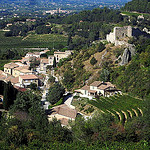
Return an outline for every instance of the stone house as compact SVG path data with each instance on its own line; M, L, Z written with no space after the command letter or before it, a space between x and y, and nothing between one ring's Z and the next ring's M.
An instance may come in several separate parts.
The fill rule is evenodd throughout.
M54 57L55 56L51 55L48 57L49 63L50 64L48 65L53 66Z
M35 52L31 53L33 52L28 52L25 57L25 58L32 57L40 58L40 54L41 56L40 52Z
M60 60L61 59L66 58L73 53L71 52L73 51L67 50L69 51L62 52L58 51L54 52L54 57L56 58L56 62L57 64Z
M46 68L49 64L49 60L47 59L41 59L40 62L40 70L42 71L46 71Z
M13 69L19 67L19 65L14 63L7 63L9 64L5 64L4 67L4 72L11 75L13 74Z
M39 83L39 77L35 76L37 75L32 74L30 75L20 75L19 77L19 81L20 87L25 87L25 88L29 86L30 86L31 83L35 83L38 87Z
M88 86L86 85L81 88L82 89L75 90L77 96L83 97L87 97L87 98L91 99L97 96L102 96L107 97L115 95L113 94L121 93L121 91L116 89L116 87L112 84L110 82L106 82L96 81L94 82Z
M29 71L29 66L27 65L23 65L25 66L18 67L13 69L13 73L11 74L15 77L18 77L20 75L26 75L33 74L33 73L30 69Z
M49 110L48 115L48 119L50 122L53 118L57 118L55 119L60 120L62 125L68 125L69 120L75 120L77 114L77 110L73 109L72 109L65 104L64 104L54 107L50 110Z

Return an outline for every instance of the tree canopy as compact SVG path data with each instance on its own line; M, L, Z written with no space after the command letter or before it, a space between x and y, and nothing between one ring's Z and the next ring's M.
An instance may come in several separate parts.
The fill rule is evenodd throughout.
M130 11L135 11L143 13L150 13L150 0L133 0L130 2L126 3L124 7L123 6L123 10Z
M55 83L54 85L50 87L48 94L46 100L47 98L47 102L48 101L52 104L54 104L58 102L62 97L65 92L65 88L59 83Z

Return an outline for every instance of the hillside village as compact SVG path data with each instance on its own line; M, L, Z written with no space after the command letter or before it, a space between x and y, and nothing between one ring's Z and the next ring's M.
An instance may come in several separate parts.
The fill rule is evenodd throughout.
M81 88L75 90L73 95L72 97L68 97L65 102L64 104L53 107L53 110L49 109L50 103L46 100L46 96L48 92L47 88L48 80L49 77L47 72L50 67L51 71L51 73L55 78L54 74L54 70L53 69L54 63L59 63L60 60L66 58L74 53L70 50L66 50L65 52L56 51L55 50L54 55L50 55L46 58L40 57L44 54L50 51L46 49L40 52L29 52L20 60L13 60L13 61L9 63L4 65L4 71L0 71L0 80L5 81L3 82L8 82L10 81L13 86L21 91L26 91L26 89L30 88L31 84L35 84L38 88L42 90L42 97L41 101L43 106L45 110L47 110L48 119L51 120L55 117L56 118L61 121L62 125L68 125L68 121L71 120L75 120L76 114L77 116L77 111L73 105L71 105L74 96L78 96L82 98L87 98L91 100L102 96L105 97L109 97L118 94L122 94L121 90L116 88L116 86L109 82L97 81L95 81L89 85L85 85ZM133 36L133 34L131 26L128 26L124 27L115 27L113 31L113 33L108 34L106 39L107 41L112 43L116 46L120 45L124 45L128 48L130 53L123 54L122 58L122 62L124 59L124 61L125 62L121 64L123 65L129 62L129 58L131 54L134 55L134 46L126 42L128 38ZM35 67L31 68L31 64L35 62ZM54 81L58 83L58 79Z
M40 55L45 53L49 51L50 50L44 50L46 51L38 52L32 52L34 53L29 52L20 60L16 60L17 62L14 61L10 63L4 65L4 71L5 72L1 71L1 80L8 82L9 81L15 86L26 88L32 83L34 83L38 86L42 86L42 78L39 76L37 75L41 74L39 73L46 74L47 66L49 66L53 67L54 57L56 58L56 63L58 63L60 59L68 57L70 54L71 56L71 51L61 52L54 52L54 55L47 58L40 58ZM30 68L30 64L34 61L39 61L39 63L34 70L32 69L28 69Z

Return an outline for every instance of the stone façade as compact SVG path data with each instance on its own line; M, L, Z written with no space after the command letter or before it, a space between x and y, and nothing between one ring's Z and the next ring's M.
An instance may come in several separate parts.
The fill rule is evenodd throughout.
M106 38L108 42L114 43L116 45L122 45L126 43L126 42L123 41L124 38L128 37L132 37L133 36L132 33L132 27L130 26L126 26L122 27L114 27L113 33L112 31L110 34L107 34Z

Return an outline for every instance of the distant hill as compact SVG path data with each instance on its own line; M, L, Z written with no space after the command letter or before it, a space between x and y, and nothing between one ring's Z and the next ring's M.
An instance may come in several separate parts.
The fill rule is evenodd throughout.
M150 13L150 0L133 0L130 2L126 3L123 9L123 10L128 11L136 11L142 13Z

